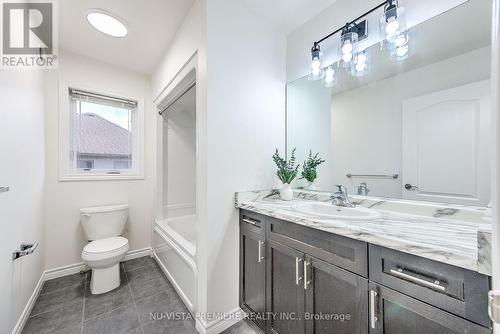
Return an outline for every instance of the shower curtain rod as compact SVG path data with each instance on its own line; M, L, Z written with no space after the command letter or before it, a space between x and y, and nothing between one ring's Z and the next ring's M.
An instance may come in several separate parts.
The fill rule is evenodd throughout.
M179 100L183 95L193 87L196 86L196 81L194 81L180 92L180 93L173 98L171 102L169 102L164 108L163 107L159 113L160 116L163 116L163 113Z

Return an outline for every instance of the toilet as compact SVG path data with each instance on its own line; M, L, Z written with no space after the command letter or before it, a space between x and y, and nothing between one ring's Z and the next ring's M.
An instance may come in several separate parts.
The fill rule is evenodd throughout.
M92 294L101 294L112 290L120 286L120 276L119 263L124 257L129 248L128 240L122 236L126 222L128 218L128 205L118 205L84 208L80 210L81 222L87 238L90 242L85 246L82 252L82 259L86 265L92 269L92 274L90 288Z

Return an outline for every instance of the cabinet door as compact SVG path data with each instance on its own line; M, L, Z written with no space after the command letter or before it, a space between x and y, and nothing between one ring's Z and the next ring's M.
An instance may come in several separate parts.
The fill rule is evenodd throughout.
M243 228L240 233L240 304L241 306L261 328L264 328L263 316L265 311L265 298L266 288L265 290L266 279L265 240L264 236L256 234Z
M306 322L307 334L368 334L368 282L366 279L320 260L310 257L306 257L304 269L306 300L306 312L304 316Z
M268 324L268 333L279 334L303 334L305 330L304 322L303 318L304 310L305 297L303 285L303 268L304 254L281 244L268 240L268 259L267 264L268 268L267 287L267 310L270 314Z
M370 317L369 321L372 334L420 334L424 333L441 334L482 334L491 333L490 329L485 328L437 308L377 284L370 282L370 297L369 306Z

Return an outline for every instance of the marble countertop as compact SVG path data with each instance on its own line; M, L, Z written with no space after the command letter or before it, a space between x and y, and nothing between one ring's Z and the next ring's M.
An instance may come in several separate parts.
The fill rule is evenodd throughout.
M453 208L457 211L456 215L440 217L412 215L404 213L378 210L380 217L373 220L349 220L327 219L323 217L303 213L295 209L296 206L306 202L314 201L329 202L331 194L307 191L294 191L294 199L290 201L282 201L276 191L263 191L241 192L236 194L236 207L317 229L382 246L396 250L489 275L491 275L490 259L488 253L490 245L484 236L491 228L491 224L487 224L481 218L486 208L471 207L456 205L441 204L443 208ZM390 201L407 204L422 205L422 202L417 202L380 198L368 198L356 197L351 200L355 200L360 206L372 206L375 210L383 204ZM434 206L439 207L438 203L427 203ZM468 217L460 221L460 217Z

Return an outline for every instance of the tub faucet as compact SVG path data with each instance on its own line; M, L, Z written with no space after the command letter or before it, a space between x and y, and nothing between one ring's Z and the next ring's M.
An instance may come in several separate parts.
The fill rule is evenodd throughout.
M354 207L354 204L351 203L348 198L348 194L347 189L345 186L341 185L336 185L337 189L337 190L332 196L333 203L332 204L336 206L349 207Z

